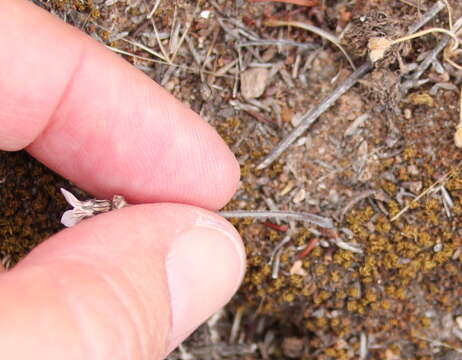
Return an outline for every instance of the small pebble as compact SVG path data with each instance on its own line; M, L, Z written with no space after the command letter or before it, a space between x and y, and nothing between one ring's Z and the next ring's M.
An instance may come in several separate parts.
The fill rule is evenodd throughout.
M200 13L200 17L204 19L209 19L211 15L211 11L209 10L204 10Z
M443 246L441 243L436 243L438 244L434 245L433 250L435 252L440 252L442 250Z
M462 127L458 127L454 135L454 140L456 147L461 148L462 148Z
M269 75L268 69L263 68L254 68L244 71L241 75L241 92L243 97L248 99L253 98L257 98L261 96L265 91Z
M462 316L457 316L455 320L456 320L457 325L460 330L462 330Z

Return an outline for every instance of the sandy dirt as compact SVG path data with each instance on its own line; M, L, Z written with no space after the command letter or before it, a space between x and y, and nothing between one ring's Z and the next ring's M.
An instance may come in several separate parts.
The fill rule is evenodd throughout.
M241 185L226 210L271 210L307 212L333 220L333 230L290 219L231 219L245 240L250 265L244 283L231 303L201 328L170 359L262 359L285 358L320 359L462 359L462 234L460 228L462 212L462 156L453 139L459 119L459 101L462 72L449 63L447 49L435 56L429 67L408 87L418 68L445 37L441 34L432 34L397 44L328 109L267 168L256 169L277 144L297 127L302 117L336 90L355 71L339 48L340 44L357 68L368 61L368 42L371 37L399 38L409 32L409 27L419 22L435 1L385 0L262 2L239 0L228 1L84 0L34 0L38 5L69 22L119 54L197 112L221 134L241 163ZM0 256L5 267L10 268L35 245L62 227L58 221L66 205L58 190L64 184L84 198L85 194L30 158L26 153L0 153L0 229ZM449 29L448 12L445 7L421 29L436 27ZM450 0L454 25L462 16L462 4ZM332 34L339 44L301 26L305 23ZM449 60L462 61L450 53Z

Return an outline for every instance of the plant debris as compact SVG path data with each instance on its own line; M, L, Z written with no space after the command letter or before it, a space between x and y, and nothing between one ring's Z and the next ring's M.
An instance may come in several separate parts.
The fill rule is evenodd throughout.
M459 130L462 77L456 66L461 60L450 35L424 36L392 45L372 66L367 58L370 38L399 39L429 28L447 29L457 36L462 20L462 5L456 1L307 1L308 6L297 5L301 0L258 2L238 0L119 1L41 0L42 6L85 32L125 58L206 119L220 133L236 155L241 166L241 184L225 210L249 213L263 209L285 213L309 213L329 222L332 228L286 218L262 222L249 217L230 218L244 239L248 258L248 270L242 287L231 303L208 323L203 326L168 359L244 358L250 360L286 357L327 359L459 359L462 346L460 295L462 286L462 178L460 149L455 145ZM12 266L38 243L63 227L58 220L67 206L57 188L69 188L80 200L90 197L22 153L0 153L0 255L6 268ZM341 85L354 75L336 47L315 33L296 26L262 26L275 20L287 23L303 23L333 34L361 72L346 88ZM247 86L241 83L242 73L254 69L265 69L269 75L255 97L243 96ZM290 151L281 151L268 163L263 162L283 138L290 138ZM306 127L293 137L298 126Z

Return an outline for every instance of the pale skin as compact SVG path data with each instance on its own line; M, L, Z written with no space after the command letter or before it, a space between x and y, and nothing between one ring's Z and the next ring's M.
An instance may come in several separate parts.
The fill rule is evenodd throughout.
M162 359L198 326L228 301L238 287L245 269L245 255L240 237L229 223L212 212L223 206L235 191L239 177L239 167L234 157L217 133L197 115L173 98L141 72L88 37L25 0L0 0L0 149L9 151L25 149L34 157L98 198L110 198L114 194L123 194L133 206L97 216L59 233L38 247L13 269L0 275L0 348L4 359Z

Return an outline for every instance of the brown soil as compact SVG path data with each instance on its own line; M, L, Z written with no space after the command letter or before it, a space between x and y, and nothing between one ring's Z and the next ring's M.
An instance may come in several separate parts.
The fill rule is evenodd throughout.
M197 359L228 358L263 359L275 358L336 359L458 359L462 350L462 234L459 227L462 214L462 154L452 141L459 116L458 105L462 73L441 60L422 75L428 82L403 94L399 90L408 69L422 62L425 52L434 48L442 36L431 34L396 47L365 77L326 111L308 131L268 169L255 170L266 154L293 129L298 117L315 106L351 73L351 68L338 48L314 34L296 27L266 27L265 22L272 19L306 22L333 33L345 32L342 42L358 66L365 61L367 41L370 36L400 37L434 2L420 1L420 10L410 1L386 0L327 1L308 7L275 2L225 1L163 1L153 15L162 48L147 17L156 1L130 0L34 0L42 6L111 47L134 54L125 58L158 82L215 126L239 159L243 175L239 189L227 209L276 209L309 212L335 219L336 231L327 231L300 222L233 221L245 240L250 265L244 283L230 305L185 342L183 351L172 354L171 359L192 356ZM33 246L61 228L58 220L66 206L58 191L65 181L23 153L0 153L0 256L12 265ZM268 69L262 93L255 99L243 98L239 84L239 74L253 68ZM277 278L271 276L276 266L268 264L277 244L288 235L291 240L282 247ZM343 249L335 244L337 238L360 245L362 254ZM426 26L449 27L445 9ZM262 43L255 45L257 39L286 39L300 45ZM142 44L177 65L166 64L134 43ZM462 4L451 0L454 20L462 16ZM434 189L415 201L411 200L436 183ZM303 252L308 244L317 244L309 253ZM408 205L409 210L390 220Z

